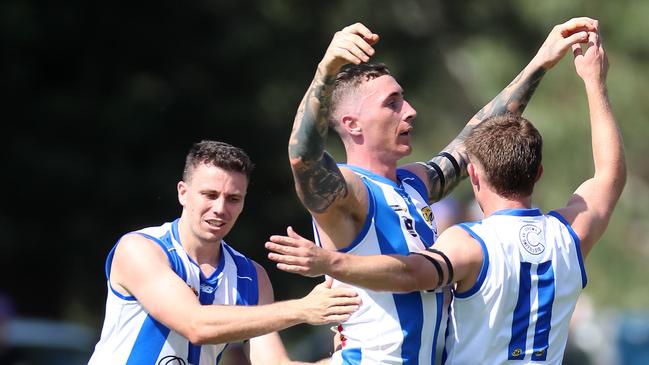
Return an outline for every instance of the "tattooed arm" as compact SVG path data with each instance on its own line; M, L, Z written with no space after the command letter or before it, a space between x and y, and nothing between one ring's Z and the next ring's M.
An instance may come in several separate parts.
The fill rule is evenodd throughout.
M295 118L288 149L290 162L298 196L304 205L314 216L318 224L332 227L336 227L336 231L349 232L346 236L332 237L338 242L349 242L356 233L339 225L355 226L348 219L350 210L364 211L364 207L359 207L359 195L366 194L365 190L360 179L348 171L339 169L334 159L324 149L329 127L327 118L329 113L331 97L337 74L344 65L352 63L357 64L368 61L374 53L372 46L378 41L378 36L359 22L344 28L335 34L322 60L319 64L314 78L302 100Z
M448 194L463 179L467 176L468 159L465 152L464 141L475 125L492 116L499 115L506 113L522 114L545 73L561 60L573 44L588 42L588 31L596 30L596 22L589 18L573 18L565 23L555 26L535 56L507 87L472 117L457 137L446 146L442 152L428 161L410 165L406 167L420 176L427 184L430 203L438 201Z

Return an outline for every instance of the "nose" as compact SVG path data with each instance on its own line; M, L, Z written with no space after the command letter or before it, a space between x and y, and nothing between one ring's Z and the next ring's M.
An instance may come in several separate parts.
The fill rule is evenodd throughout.
M227 211L227 203L225 197L222 196L213 201L212 210L217 216L222 216L226 215Z
M417 116L417 112L416 111L408 101L404 100L404 111L403 116L404 120L408 122L412 122L416 117Z

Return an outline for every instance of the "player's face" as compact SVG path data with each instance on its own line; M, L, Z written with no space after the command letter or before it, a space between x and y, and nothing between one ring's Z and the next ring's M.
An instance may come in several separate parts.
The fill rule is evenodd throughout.
M225 170L210 164L200 164L192 171L188 182L181 181L178 186L179 199L183 208L183 216L187 217L193 235L203 241L220 241L231 230L243 208L248 182L247 177L242 173Z
M404 93L402 88L392 76L384 75L362 84L364 98L361 102L358 115L363 131L364 141L371 151L392 155L398 159L411 153L411 134L416 111L404 98Z

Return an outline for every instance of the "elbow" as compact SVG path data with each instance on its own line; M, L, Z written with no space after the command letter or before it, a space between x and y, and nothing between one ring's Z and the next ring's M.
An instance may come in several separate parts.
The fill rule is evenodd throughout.
M218 336L213 333L209 333L207 324L203 323L200 319L196 318L198 316L192 316L193 318L188 318L186 326L178 331L181 335L189 340L192 344L201 345L220 343Z

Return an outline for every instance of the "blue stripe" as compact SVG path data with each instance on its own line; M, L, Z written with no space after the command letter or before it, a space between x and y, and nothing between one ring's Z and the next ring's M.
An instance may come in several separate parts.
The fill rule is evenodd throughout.
M237 254L230 246L223 244L223 246L227 251L236 264L237 270L237 294L236 305L258 305L258 294L259 294L256 268L250 259L242 255Z
M362 178L366 188L368 196L368 210L366 215L366 219L363 226L361 230L351 244L344 248L337 250L343 252L348 252L357 246L364 239L366 235L369 230L372 223L372 218L375 214L375 207L376 205L374 195L370 186L372 183L365 178ZM315 234L318 235L317 229L316 227Z
M360 365L362 358L362 353L360 348L348 348L343 350L341 353L343 364L348 365Z
M569 223L561 214L556 211L551 211L547 214L556 218L565 225L573 239L575 244L578 261L580 268L581 272L582 284L582 289L586 287L587 281L587 277L583 260L583 256L582 256L580 239Z
M158 357L170 331L169 329L149 315L148 314L141 327L126 364L127 365L154 364Z
M405 169L398 168L396 171L398 181L403 185L404 183L404 179L407 179L407 185L412 187L424 198L426 203L429 201L427 188L424 183L417 175L412 172Z
M490 260L489 259L489 254L485 243L481 237L469 227L475 224L465 223L458 225L469 233L481 246L483 253L483 259L480 271L475 283L470 289L464 292L455 292L455 296L459 298L466 298L471 296L477 292L482 286L486 278L489 267Z
M444 296L444 292L436 293L436 322L434 335L432 347L432 352L431 360L430 364L435 364L438 336L440 329L441 322L443 310Z
M505 209L494 212L492 215L500 215L521 216L541 216L542 212L537 208L533 208L531 209Z
M549 335L551 328L552 307L555 296L555 279L552 264L552 260L539 264L537 269L538 281L538 305L539 305L536 323L534 339L534 351L532 356L532 360L539 361L545 361L547 356L547 352L549 344Z
M446 345L447 345L450 334L451 314L451 309L453 305L453 301L454 299L452 295L451 298L451 302L447 309L447 323L445 333L445 338L442 355L441 364L444 365L446 362L448 356L447 349Z
M430 247L434 242L434 235L433 231L426 223L417 208L411 200L410 196L402 189L398 188L396 191L402 195L407 206L408 211L410 215L414 220L414 227L420 239L426 248Z
M512 330L512 334L509 346L508 360L519 360L524 359L526 347L526 337L530 319L531 273L531 264L526 262L521 262L520 270L519 289L519 294L517 303L513 315Z
M201 349L201 345L196 345L190 342L188 344L188 355L187 360L189 364L193 364L198 365L200 362Z
M177 275L185 281L187 280L187 274L184 266L173 245L170 240L171 236L169 232L168 232L163 236L159 238L140 232L135 232L157 243L164 251L168 259L172 269Z
M423 312L421 294L417 292L402 294L393 294L396 309L404 338L402 342L401 353L403 364L417 364L419 350L421 346L421 335L423 323ZM390 208L378 186L371 184L370 187L373 191L376 201L376 206L384 209L377 209L375 227L379 245L382 254L396 254L407 255L409 251L401 226L399 216Z

